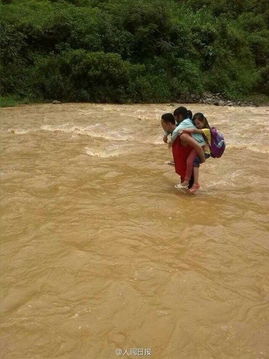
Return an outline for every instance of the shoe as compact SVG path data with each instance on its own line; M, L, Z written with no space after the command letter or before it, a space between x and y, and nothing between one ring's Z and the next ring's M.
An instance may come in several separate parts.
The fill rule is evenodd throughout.
M174 187L177 189L188 189L188 185L182 185L180 182L178 185L177 183Z
M195 193L200 187L200 185L198 184L194 184L189 190L190 193Z

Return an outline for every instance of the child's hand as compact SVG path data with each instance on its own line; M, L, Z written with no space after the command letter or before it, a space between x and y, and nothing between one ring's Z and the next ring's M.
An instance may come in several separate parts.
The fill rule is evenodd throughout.
M163 142L166 143L167 143L168 139L168 137L169 136L165 135L163 137Z

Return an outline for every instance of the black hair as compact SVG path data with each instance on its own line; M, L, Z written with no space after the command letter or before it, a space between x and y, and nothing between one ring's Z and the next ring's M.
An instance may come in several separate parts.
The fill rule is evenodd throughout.
M161 118L164 122L173 124L177 124L176 123L175 119L172 113L166 113L162 115Z
M181 115L183 118L184 119L188 118L192 119L192 112L185 107L182 106L175 109L174 114L175 117L177 117Z
M187 110L187 118L193 119L192 118L192 111L191 110Z
M209 128L210 130L210 126L207 119L204 115L203 113L197 113L193 116L192 120L194 124L195 119L196 120L197 119L204 122L205 126L205 128Z

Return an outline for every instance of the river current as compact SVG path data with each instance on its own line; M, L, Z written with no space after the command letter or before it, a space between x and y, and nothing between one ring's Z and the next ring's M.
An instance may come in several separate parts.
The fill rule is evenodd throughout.
M1 227L0 231L1 277L0 307L1 311L0 336L1 359L111 359L125 357L138 357L160 359L269 359L269 293L268 156L269 152L268 131L269 107L219 107L199 104L187 105L194 112L203 112L210 123L224 133L228 148L220 159L209 159L200 167L201 189L196 195L189 195L174 188L179 179L172 167L165 163L171 159L171 154L162 140L160 117L163 112L172 112L178 105L160 104L156 105L40 104L0 109L1 170Z

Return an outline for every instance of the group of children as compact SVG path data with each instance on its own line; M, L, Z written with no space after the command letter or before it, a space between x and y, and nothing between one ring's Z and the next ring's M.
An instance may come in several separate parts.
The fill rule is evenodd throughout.
M162 127L165 132L163 140L171 148L176 139L180 136L181 145L188 145L192 147L192 149L189 154L186 161L186 169L184 181L174 186L178 189L187 189L191 193L195 193L200 187L198 180L199 180L199 169L200 163L202 163L211 156L211 151L210 147L211 141L211 130L208 122L205 116L201 113L197 113L192 117L192 112L183 107L179 107L174 112L174 114L168 113L163 114L161 118L161 123ZM171 135L171 139L168 143L168 136ZM193 183L190 183L193 174Z

